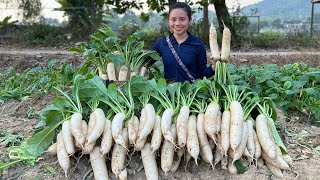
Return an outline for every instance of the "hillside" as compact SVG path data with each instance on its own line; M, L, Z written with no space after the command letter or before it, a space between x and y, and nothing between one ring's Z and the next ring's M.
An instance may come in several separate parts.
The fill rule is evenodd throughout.
M285 0L265 0L258 3L251 5L247 6L241 10L243 11L245 15L255 15L264 16L273 19L278 18L284 20L305 20L309 17L311 16L311 4L310 0L289 0L291 1ZM315 6L316 10L315 13L320 13L319 3ZM256 14L252 14L251 11L253 9L257 9L260 11Z

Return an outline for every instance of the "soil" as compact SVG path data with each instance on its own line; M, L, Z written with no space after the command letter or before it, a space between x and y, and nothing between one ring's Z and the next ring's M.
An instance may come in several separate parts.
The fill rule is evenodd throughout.
M279 122L279 130L281 135L290 155L294 159L292 170L288 171L284 171L284 179L290 179L313 180L320 179L320 127L314 126L307 124L308 116L291 111L287 116L283 116ZM51 103L52 96L49 94L42 98L32 97L26 99L22 101L10 100L4 103L0 104L0 133L4 133L15 135L22 135L24 139L29 138L34 132L34 126L39 122L39 118L36 112L45 107ZM221 169L220 164L217 165L214 170L207 164L200 160L197 167L192 159L187 165L183 161L176 173L170 173L165 175L161 168L158 169L161 179L184 179L231 179L250 180L257 179L261 180L266 179L276 179L265 166L258 168L251 164L249 171L244 174L231 175L227 170ZM46 154L38 158L34 166L22 164L6 170L0 174L0 179L16 179L20 180L39 179L53 180L66 178L57 161L57 157ZM76 64L80 63L84 58L82 56L74 54L38 54L34 55L18 54L2 54L0 56L0 69L6 69L13 66L18 72L22 72L27 68L39 66L45 66L49 58L54 58L61 62L73 62ZM297 62L303 62L313 67L320 65L320 55L308 54L298 54L286 56L274 55L261 56L257 55L251 56L242 55L232 56L231 63L238 65L246 64L251 65L255 64L272 63L280 65ZM89 160L89 156L85 155L76 154L71 157L73 167L69 173L68 179L94 179ZM146 179L140 157L140 153L136 152L128 163L128 179ZM0 144L0 156L1 162L7 161L9 157L6 151L9 145ZM110 156L106 161L108 165L110 179L117 179L110 171ZM12 145L19 145L19 143L9 144Z

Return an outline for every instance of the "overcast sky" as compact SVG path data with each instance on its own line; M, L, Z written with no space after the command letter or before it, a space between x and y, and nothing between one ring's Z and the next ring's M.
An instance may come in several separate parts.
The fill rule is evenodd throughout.
M59 23L66 19L66 17L63 17L63 12L61 11L53 11L54 8L59 8L60 6L61 5L54 0L41 0L42 6L42 10L41 15L46 18L49 18L58 19ZM0 21L2 20L7 16L12 16L11 20L18 20L20 19L14 6L10 6L6 10L4 5L0 3ZM241 7L245 6L259 2L264 0L226 0L227 6L230 8L236 7L239 3ZM210 4L209 9L209 10L214 11L214 6ZM146 12L147 10L147 6L145 5L144 11ZM137 12L138 14L138 11L134 11Z

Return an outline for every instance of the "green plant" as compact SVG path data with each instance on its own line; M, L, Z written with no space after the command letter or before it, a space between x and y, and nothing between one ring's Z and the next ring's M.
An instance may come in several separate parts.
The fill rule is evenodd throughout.
M15 35L14 33L14 41L19 42L26 42L27 44L36 45L55 45L62 44L67 42L67 39L64 37L63 32L61 27L56 27L44 24L34 24L30 25L26 25L23 29L22 27Z

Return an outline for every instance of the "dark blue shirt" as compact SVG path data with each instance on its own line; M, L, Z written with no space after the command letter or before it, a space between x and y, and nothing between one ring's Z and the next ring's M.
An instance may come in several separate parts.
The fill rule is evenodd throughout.
M192 76L196 79L201 79L204 77L208 78L214 75L214 72L211 66L207 67L207 61L206 50L204 45L200 39L188 33L189 35L185 41L179 45L172 33L171 33L169 37L174 48L179 56L181 60L189 71ZM175 58L170 49L166 41L166 37L161 37L163 38L158 39L154 45L152 49L158 52L162 58L164 66L164 79L173 79L177 82L191 81L191 80L186 73L178 63Z

